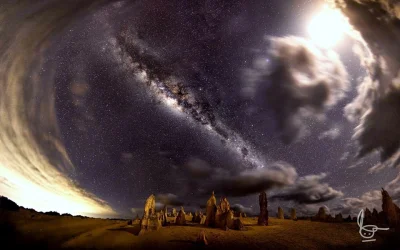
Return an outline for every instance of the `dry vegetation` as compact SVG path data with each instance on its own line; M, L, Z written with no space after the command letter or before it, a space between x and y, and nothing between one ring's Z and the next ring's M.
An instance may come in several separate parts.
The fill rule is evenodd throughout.
M3 211L1 215L2 222L7 221L9 227L6 232L2 233L8 243L8 247L37 246L47 248L57 248L61 247L77 249L180 249L197 248L195 241L200 231L205 230L209 243L206 249L333 249L342 248L355 249L373 248L382 249L384 241L381 237L385 235L385 232L377 232L377 242L367 243L362 243L356 223L326 223L301 220L297 221L270 218L268 227L256 226L257 218L242 218L246 227L244 231L236 231L232 230L226 231L219 229L206 228L198 224L190 224L186 226L169 226L155 232L149 232L141 236L137 236L140 228L137 222L132 225L127 225L127 221L95 219L66 216L55 216L45 215L21 209L20 212Z

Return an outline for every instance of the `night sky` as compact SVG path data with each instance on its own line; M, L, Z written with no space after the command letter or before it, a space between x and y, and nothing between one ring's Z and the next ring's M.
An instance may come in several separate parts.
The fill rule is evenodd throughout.
M160 207L163 202L173 207L184 206L187 211L203 208L213 189L217 197L228 196L229 203L249 213L258 214L258 192L267 190L270 214L274 215L278 205L287 210L295 206L300 214L314 214L320 206L327 206L331 213L357 214L362 207L380 208L380 187L391 187L388 192L395 191L393 182L399 171L391 167L378 171L371 171L372 167L382 164L379 152L372 152L360 158L356 158L360 142L353 137L360 118L351 121L345 114L346 106L357 98L357 88L368 73L354 50L357 41L346 35L328 49L313 43L307 28L312 19L323 7L323 1L304 0L288 1L276 0L244 1L170 1L141 1L118 1L98 6L74 17L61 31L49 38L49 45L44 53L36 75L42 81L53 81L52 104L59 141L65 148L66 156L62 159L51 150L46 155L53 166L85 196L98 202L90 209L76 209L71 212L91 215L129 218L141 213L146 198L153 193ZM50 205L44 208L31 203L13 192L12 174L1 176L2 185L9 187L4 193L19 204L39 210L71 211L47 199ZM32 105L40 105L41 91L29 96L38 100ZM35 113L38 118L47 107L38 106ZM34 131L51 134L50 128L38 128ZM7 165L5 156L2 163L5 169L17 169ZM106 209L101 212L95 208L98 204ZM30 173L19 170L28 179ZM42 174L48 170L37 170Z

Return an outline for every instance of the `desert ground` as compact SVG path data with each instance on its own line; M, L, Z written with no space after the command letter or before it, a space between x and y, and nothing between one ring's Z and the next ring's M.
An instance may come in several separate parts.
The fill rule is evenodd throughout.
M246 230L240 231L230 230L226 231L216 228L207 228L199 224L189 223L185 226L175 226L172 222L170 226L164 227L157 231L148 232L143 235L138 236L140 228L137 220L130 226L126 220L116 220L84 218L69 216L52 216L26 210L21 208L20 211L1 211L2 235L1 245L6 247L0 249L14 249L24 247L34 247L56 249L61 248L74 249L198 249L328 249L400 249L399 245L394 245L396 241L388 239L390 232L376 232L376 242L369 242L363 243L358 231L358 225L354 223L328 223L303 220L282 220L275 218L269 218L269 226L257 226L257 217L242 218ZM210 245L204 246L196 246L196 238L203 229Z

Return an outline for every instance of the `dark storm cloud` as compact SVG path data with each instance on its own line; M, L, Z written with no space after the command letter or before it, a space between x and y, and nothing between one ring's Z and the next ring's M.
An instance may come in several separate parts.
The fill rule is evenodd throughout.
M282 133L282 139L288 143L293 141L305 135L306 130L304 125L305 119L315 117L315 113L321 115L325 109L333 105L343 97L348 85L347 72L338 55L332 51L325 52L318 49L306 40L296 37L285 37L281 38L273 37L270 40L269 56L271 61L270 66L258 65L256 69L247 72L248 80L256 89L259 84L267 84L266 97L268 106L274 113L276 117L278 127Z
M184 202L180 200L179 199L177 195L170 193L166 193L168 194L160 194L156 195L156 200L157 202L165 205L178 206L183 206L184 204Z
M272 201L276 200L293 201L302 204L309 204L325 202L339 197L343 196L343 193L332 188L326 183L320 183L327 175L323 173L319 175L312 175L299 178L294 185L288 187L284 189L282 193L274 195L271 198Z
M346 114L349 119L355 121L360 120L359 124L356 128L354 138L358 141L359 147L358 157L362 157L376 150L380 152L382 162L387 160L386 165L398 165L400 157L398 152L400 139L400 117L398 113L400 109L400 80L399 76L400 64L400 29L398 25L399 21L400 13L398 6L383 0L366 0L362 1L346 0L337 0L337 5L349 19L350 22L362 37L358 39L363 47L356 52L360 55L362 64L367 69L368 74L358 88L358 95L356 99L346 107Z
M295 168L286 162L280 161L272 163L263 168L259 168L230 171L220 168L213 168L206 162L200 159L193 158L179 169L184 171L187 184L194 191L206 196L213 191L217 194L233 197L241 197L257 193L274 188L282 189L282 193L273 196L272 200L279 200L294 201L301 204L308 204L328 201L343 196L343 193L332 188L326 183L320 183L326 176L326 174L316 175L311 175L298 178Z
M213 191L229 196L245 196L256 193L276 187L281 187L292 184L298 176L294 168L285 162L277 162L263 168L242 171L239 174L223 175L213 177L213 183L207 186L205 193L210 193Z
M297 177L297 173L294 167L285 162L281 162L281 161L270 164L265 167L240 170L236 169L230 170L211 166L206 162L200 159L194 158L190 160L179 169L184 173L184 177L188 186L197 193L198 192L203 195L209 195L213 191L219 195L234 196L245 196L276 187L280 187L292 184L294 183Z

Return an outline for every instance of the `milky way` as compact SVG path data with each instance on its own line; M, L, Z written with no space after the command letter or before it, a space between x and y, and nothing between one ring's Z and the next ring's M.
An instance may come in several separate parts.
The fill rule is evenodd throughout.
M134 74L140 81L146 85L152 95L161 102L173 110L185 113L209 131L211 131L218 136L223 144L242 158L244 163L249 167L263 168L265 164L265 160L260 159L260 154L255 151L254 147L244 140L235 132L222 123L214 113L211 105L206 101L201 101L196 98L195 94L191 93L191 89L184 86L188 85L174 75L165 67L159 63L156 59L151 56L151 52L144 53L140 51L140 46L135 47L135 43L129 43L136 38L129 37L126 30L117 39L111 38L110 44L116 46L112 49L115 53L115 59L123 64L123 68L127 69L129 73Z

